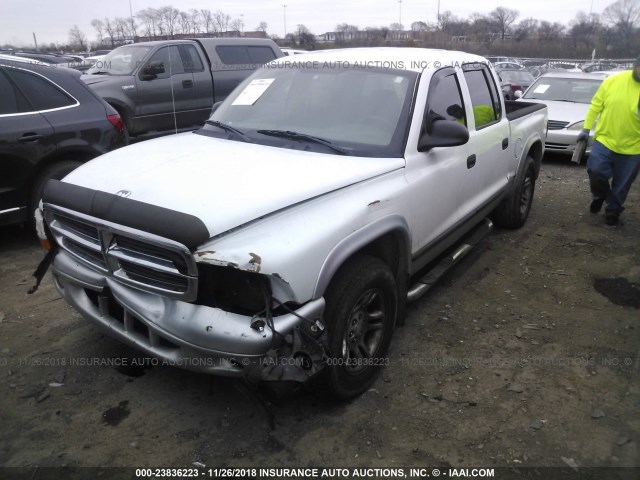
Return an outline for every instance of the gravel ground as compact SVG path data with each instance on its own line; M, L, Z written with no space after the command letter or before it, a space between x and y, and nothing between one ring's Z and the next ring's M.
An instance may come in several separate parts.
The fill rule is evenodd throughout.
M640 187L633 186L621 227L606 227L602 216L588 214L589 195L585 169L562 159L546 158L543 165L529 222L519 231L496 230L430 292L409 308L406 325L396 331L389 354L390 364L371 390L351 403L333 404L304 391L284 399L256 396L234 381L158 366L94 328L61 300L47 275L38 293L27 296L31 274L44 255L30 233L18 227L0 228L0 466L63 466L191 467L194 461L213 467L228 466L450 467L577 466L581 467L640 466L640 374ZM105 365L105 360L122 358L140 363L123 369Z

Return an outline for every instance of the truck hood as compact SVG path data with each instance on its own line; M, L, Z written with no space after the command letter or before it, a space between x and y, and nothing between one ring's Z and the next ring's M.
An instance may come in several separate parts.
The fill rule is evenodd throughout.
M204 223L212 237L276 211L330 192L404 167L405 163L403 158L383 158L353 157L287 149L215 138L191 133L185 133L143 142L113 151L85 164L68 175L63 181L88 188L114 194L122 190L131 192L128 198L196 216Z
M589 104L578 103L574 102L567 102L532 99L522 99L522 101L544 104L547 106L548 114L548 119L552 121L558 121L569 122L569 125L584 120L590 106Z
M95 75L83 74L81 77L85 84L92 86L94 86L105 83L114 84L128 84L132 83L132 76L123 76L99 75Z

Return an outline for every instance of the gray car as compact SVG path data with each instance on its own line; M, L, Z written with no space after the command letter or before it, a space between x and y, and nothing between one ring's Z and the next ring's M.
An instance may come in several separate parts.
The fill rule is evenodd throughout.
M605 78L611 74L610 72L588 73L550 73L540 76L527 90L522 97L523 101L547 104L549 115L547 136L545 144L546 151L572 155L576 147L578 134L582 131L585 117L590 105L592 98Z

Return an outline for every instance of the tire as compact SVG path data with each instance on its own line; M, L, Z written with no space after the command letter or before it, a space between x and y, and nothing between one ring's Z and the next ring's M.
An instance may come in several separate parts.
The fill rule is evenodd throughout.
M48 180L53 179L60 180L83 163L83 162L71 160L62 160L54 163L43 170L34 180L29 203L29 221L32 227L35 228L35 211L38 207L46 184Z
M389 362L385 358L396 322L398 311L398 298L395 280L388 266L378 258L364 255L358 255L349 260L338 272L327 292L325 316L329 335L329 346L327 366L323 372L322 384L325 388L324 393L335 399L346 400L362 394L372 385L380 371Z
M506 228L516 229L522 227L526 222L529 215L533 200L535 188L535 182L536 178L535 174L534 161L532 157L527 157L525 167L525 173L517 186L511 196L503 200L493 213L493 220L499 226Z

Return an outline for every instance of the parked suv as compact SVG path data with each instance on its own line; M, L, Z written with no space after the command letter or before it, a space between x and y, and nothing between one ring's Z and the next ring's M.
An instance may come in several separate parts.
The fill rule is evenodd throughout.
M86 86L80 79L80 74L73 70L9 60L0 60L0 225L25 221L36 208L47 180L62 178L82 163L126 144L122 123L118 113Z

